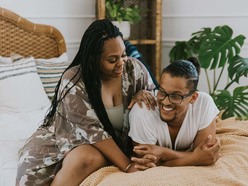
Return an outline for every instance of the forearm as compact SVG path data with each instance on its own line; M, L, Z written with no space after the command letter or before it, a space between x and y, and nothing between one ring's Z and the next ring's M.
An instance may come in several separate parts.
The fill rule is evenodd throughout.
M166 166L197 166L201 165L201 166L214 164L218 159L220 157L219 153L220 147L220 142L218 138L217 139L215 143L216 144L208 143L209 142L211 138L207 139L207 140L196 147L193 152L177 152L169 149L165 149L167 153L164 153L163 157L160 162L161 162L161 165ZM167 155L169 157L174 157L174 159L170 158L166 159Z
M130 160L121 150L117 145L111 137L110 139L106 139L101 141L94 144L92 145L96 148L103 154L106 158L107 159L115 165L122 171L124 171L129 164L130 164Z
M164 148L159 164L161 166L187 166L194 165L194 162L192 156L192 152L183 152L172 150L168 148Z

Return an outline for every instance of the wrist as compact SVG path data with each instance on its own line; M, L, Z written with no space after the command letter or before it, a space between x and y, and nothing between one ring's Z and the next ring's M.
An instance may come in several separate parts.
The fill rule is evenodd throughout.
M123 172L127 173L130 168L131 168L132 164L133 163L129 163L126 168L125 168Z

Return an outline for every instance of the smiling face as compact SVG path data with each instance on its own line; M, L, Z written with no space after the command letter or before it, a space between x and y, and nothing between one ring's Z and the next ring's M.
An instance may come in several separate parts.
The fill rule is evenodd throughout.
M169 126L181 126L187 112L187 110L192 101L196 100L197 96L197 92L194 92L193 94L187 97L182 100L181 104L175 104L170 102L167 95L167 97L163 100L159 100L158 98L158 103L160 112L160 116L162 120L166 122ZM160 80L160 86L162 90L168 94L177 94L183 96L189 93L190 92L189 88L186 88L187 84L187 79L182 77L173 77L168 73L163 73Z
M102 54L100 63L101 77L102 80L107 80L113 78L117 78L121 76L123 71L123 65L127 59L127 56L125 50L125 46L123 41L121 37L116 37L118 38L113 38L106 41L105 42L103 48L103 52Z

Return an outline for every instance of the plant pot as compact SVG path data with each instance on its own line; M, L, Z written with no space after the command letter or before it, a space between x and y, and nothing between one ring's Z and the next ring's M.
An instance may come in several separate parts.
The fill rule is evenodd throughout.
M120 31L123 35L123 37L125 40L129 39L130 35L130 32L131 28L130 23L127 21L117 22L119 21L112 21L113 24L118 27Z

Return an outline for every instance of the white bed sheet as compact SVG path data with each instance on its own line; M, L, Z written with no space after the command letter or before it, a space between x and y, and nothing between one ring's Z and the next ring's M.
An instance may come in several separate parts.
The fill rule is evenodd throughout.
M47 111L49 107L49 105L41 110L31 112L19 113L8 112L4 111L0 111L0 169L0 186L15 186L15 180L18 163L18 153L19 149L23 146L27 138L31 136L33 132L35 132L38 127L42 122Z

